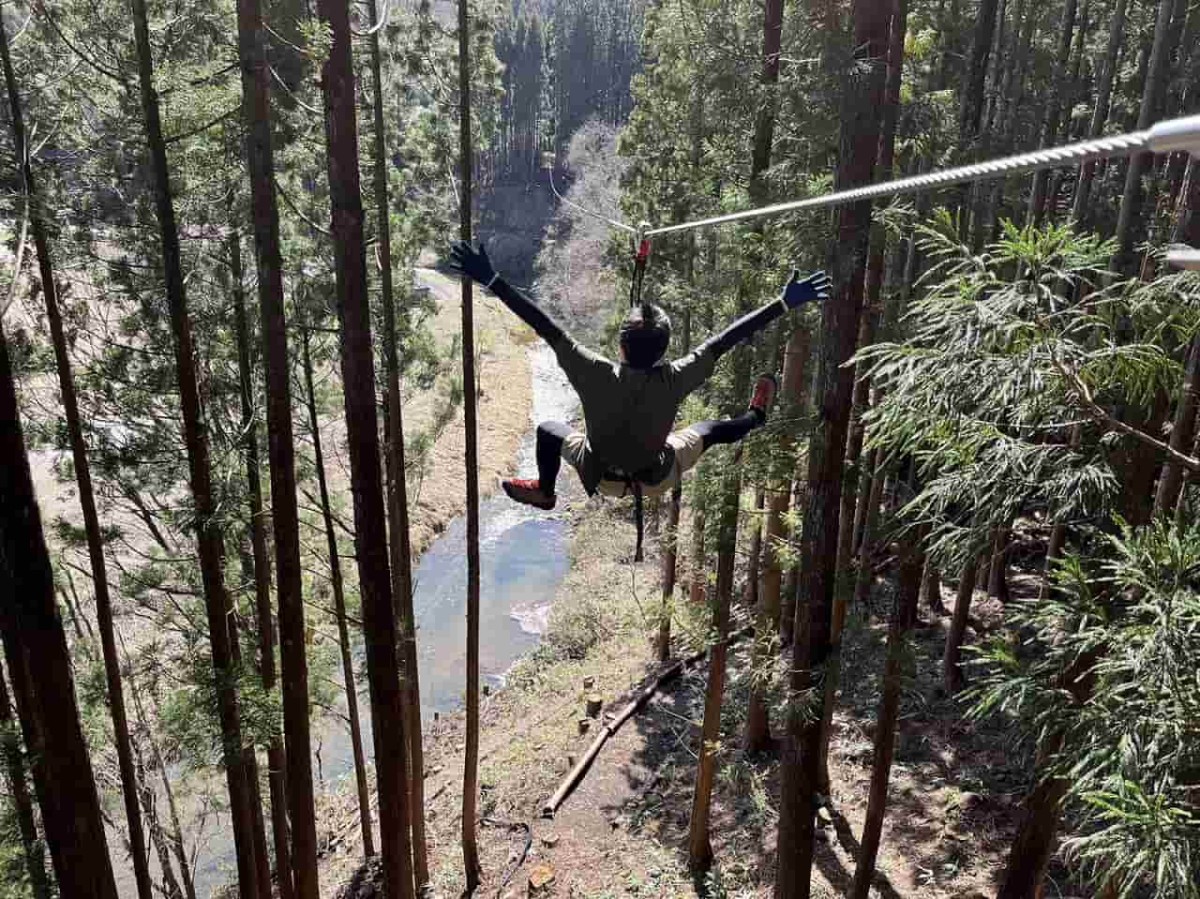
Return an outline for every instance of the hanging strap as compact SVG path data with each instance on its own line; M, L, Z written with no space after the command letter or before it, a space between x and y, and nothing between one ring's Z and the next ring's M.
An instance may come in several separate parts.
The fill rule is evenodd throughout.
M641 302L642 286L651 249L651 245L649 239L645 237L644 229L648 227L648 223L643 223L636 234L635 239L634 269L630 289L630 307L632 308Z

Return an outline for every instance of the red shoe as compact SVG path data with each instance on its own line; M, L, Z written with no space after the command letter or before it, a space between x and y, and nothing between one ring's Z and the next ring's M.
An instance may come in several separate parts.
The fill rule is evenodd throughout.
M765 419L775 399L778 389L777 379L772 374L764 374L759 377L755 385L751 400L749 404L749 409L758 412Z
M516 502L532 506L545 510L552 510L556 504L556 496L543 491L538 479L508 479L501 481L501 486L509 497Z

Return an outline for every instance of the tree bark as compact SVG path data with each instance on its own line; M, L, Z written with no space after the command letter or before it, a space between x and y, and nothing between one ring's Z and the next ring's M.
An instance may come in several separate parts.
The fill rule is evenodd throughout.
M989 569L987 588L989 596L999 599L1003 603L1008 603L1010 596L1007 575L1007 566L1011 531L1010 527L1000 527L995 530L994 540Z
M331 213L341 345L341 363L354 510L356 546L372 713L379 810L380 841L386 894L394 899L410 899L414 895L409 828L406 740L397 647L397 629L392 602L375 391L376 382L367 287L363 208L360 187L354 77L348 5L337 0L317 0L319 18L329 28L332 42L322 71Z
M1200 397L1200 337L1194 337L1189 349L1185 377L1177 403L1169 444L1175 450L1185 453L1192 444L1195 434L1198 401ZM1189 160L1184 187L1181 191L1180 215L1174 234L1179 241L1193 246L1200 245L1200 175L1195 160ZM1169 461L1164 466L1156 494L1155 514L1168 514L1179 500L1183 482L1183 473L1179 465Z
M326 478L314 387L309 331L305 330L303 340L303 364L309 424L314 450L314 462L329 559L331 584L342 666L356 782L364 855L368 857L375 855L369 790L358 705L358 699L346 613L343 582L337 538Z
M10 55L7 35L0 21L0 53L10 110L10 124L18 167L23 184L41 282L42 292L53 343L60 392L83 519L91 571L110 715L112 720L131 859L139 899L152 899L152 890L145 837L140 814L123 690L114 634L114 625L103 539L99 522L86 445L82 428L73 372L60 310L42 201L33 171L23 117L21 100Z
M91 763L80 724L68 648L55 600L51 563L44 537L19 416L15 384L6 340L0 328L0 597L0 628L24 741L32 764L35 790L61 896L116 899L117 895Z
M696 604L703 602L707 591L706 556L706 511L701 503L693 506L692 523L692 556L689 577L689 602Z
M881 470L878 451L872 451L869 465L873 472L870 487L868 505L863 527L862 544L860 550L853 602L857 605L864 604L869 597L871 586L874 580L874 565L875 547L886 472Z
M951 694L957 693L962 687L964 678L960 666L961 650L969 618L969 613L976 583L977 559L973 556L966 562L960 575L954 611L946 639L942 666L944 683L947 691Z
M462 284L462 358L464 393L465 461L467 512L467 590L466 737L462 805L462 844L467 894L472 893L479 885L481 873L476 833L478 790L479 738L479 624L480 574L476 380L473 317L473 286L469 278L463 278ZM470 42L468 0L458 0L458 48L460 151L460 238L469 242L472 238L472 159Z
M257 757L253 742L246 742L241 749L242 764L244 769L251 815L251 832L256 870L256 883L259 899L272 899L271 871L263 815ZM241 644L238 615L232 601L227 611L227 618L229 622L231 655L234 671L242 671Z
M734 465L727 468L718 523L717 581L714 593L713 614L714 643L711 647L704 714L698 750L699 756L689 829L689 865L694 872L705 872L712 866L713 854L710 838L710 816L713 786L715 782L721 711L726 674L726 664L735 559L732 543L736 538L739 494L735 486L740 483L739 467Z
M810 441L807 484L811 494L805 514L801 551L801 587L797 605L806 613L794 639L791 684L793 695L803 695L814 686L818 688L829 654L841 485L852 387L851 375L840 367L853 353L861 313L871 202L844 206L837 214L838 232L831 251L832 299L822 305L822 343L818 361L818 419ZM842 100L839 166L835 182L839 191L871 182L878 152L891 4L855 0L853 7L853 66L847 69ZM806 716L799 707L788 710L788 736L784 747L775 896L779 899L808 899L813 855L813 809L818 788L822 709L820 700Z
M0 742L2 746L9 790L21 839L31 891L35 899L50 899L50 887L46 875L44 854L35 823L32 802L28 787L25 760L20 743L19 726L14 719L8 691L2 670L0 672Z
M655 641L657 661L665 663L671 658L671 630L676 582L678 546L678 531L682 500L682 488L677 485L672 491L668 507L667 523L662 538L662 602L659 615L659 626Z
M1143 194L1142 178L1154 158L1151 152L1136 153L1129 158L1115 236L1117 250L1113 262L1114 271L1131 275L1137 259L1133 251L1135 225L1140 213ZM1153 39L1148 59L1136 128L1142 130L1150 127L1166 85L1166 75L1168 70L1171 23L1175 0L1159 0Z
M412 583L412 558L407 491L404 435L390 234L387 148L383 104L383 86L379 31L375 30L370 37L374 139L372 149L373 188L377 219L378 252L384 333L383 338L387 389L386 443L389 546L395 612L400 628L403 701L408 745L410 799L409 806L415 885L419 892L430 882L424 818L424 763L417 645ZM375 0L367 0L372 23L380 21Z
M974 141L979 132L985 93L984 89L998 8L1000 0L980 0L973 32L971 50L966 66L964 87L960 109L960 131L964 147L969 147Z
M140 729L149 745L152 764L160 778L167 805L170 822L170 850L180 869L180 874L187 899L197 899L193 874L184 844L175 795L159 744L155 739L135 680L131 679L131 695L134 710ZM128 660L128 652L122 648Z
M1126 21L1127 0L1116 0L1110 26L1106 48L1097 77L1097 93L1088 132L1088 137L1097 137L1103 132L1111 107L1112 91L1116 76ZM1092 184L1096 173L1096 161L1090 160L1081 166L1073 200L1072 216L1079 228L1086 229L1090 218L1088 212Z
M927 560L922 580L922 591L924 599L926 605L935 616L945 615L945 608L941 598L941 574L931 560Z
M922 583L922 560L916 537L909 537L905 542L889 629L881 698L874 736L874 756L867 809L857 863L849 895L853 899L867 899L874 876L887 804L888 788L898 729L905 649L910 629L909 622L915 617Z
M229 237L230 269L233 286L235 329L238 345L239 383L247 486L250 508L249 525L259 646L259 671L264 690L272 694L276 683L275 654L275 632L271 604L271 576L267 545L266 516L263 506L256 416L254 412L251 343L245 303L240 237L236 227ZM294 896L286 794L286 758L282 734L273 727L267 749L268 779L277 880L281 899L290 899Z
M158 98L154 85L152 54L145 0L131 0L143 115L150 158L153 196L160 234L163 269L172 330L184 436L189 466L189 481L195 509L195 527L215 680L238 873L240 895L245 899L258 895L250 799L241 753L243 743L226 611L228 604L223 568L224 547L212 487L208 437L201 403L196 368L196 357L186 296L178 234Z
M756 670L761 663L761 648L778 633L781 625L783 573L779 557L779 545L784 533L784 517L790 505L791 484L787 478L777 478L770 493L765 531L765 557L755 642L752 652L751 669ZM783 404L780 414L786 419L795 419L803 414L807 366L811 348L811 334L806 326L800 325L794 329L785 348L781 389ZM750 691L744 742L749 753L764 752L774 747L766 692L756 681ZM777 451L788 466L794 466L794 438L783 437Z
M1069 787L1069 782L1061 778L1047 778L1041 782L1027 798L1024 804L1024 817L1012 846L1003 881L997 895L997 899L1033 899L1041 894L1041 885L1055 848L1055 838L1062 811L1062 803Z
M855 378L857 371L852 368L853 385L844 474L838 521L835 582L830 633L830 655L825 684L818 780L821 793L829 793L828 752L832 728L832 718L841 672L841 642L851 593L851 548L856 501L857 471L865 435L863 420L869 395L869 378ZM884 91L876 172L878 180L890 179L894 166L896 124L899 108L908 7L907 0L896 0L889 36L887 72ZM868 258L865 275L864 313L861 317L857 342L859 348L873 343L877 326L882 315L880 308L887 237L882 225L876 223L871 226Z
M320 891L317 864L317 841L314 806L302 573L300 551L289 356L272 142L270 83L267 56L267 39L260 0L237 0L238 42L246 133L246 155L248 163L265 370L268 447L275 557L286 774L294 894L301 899L317 899Z
M1054 143L1058 134L1060 112L1063 104L1063 98L1078 4L1077 0L1065 0L1058 32L1058 45L1051 78L1049 101L1041 125L1039 147L1047 147ZM1027 218L1029 222L1036 226L1040 224L1045 211L1046 199L1046 188L1050 172L1042 170L1033 175Z

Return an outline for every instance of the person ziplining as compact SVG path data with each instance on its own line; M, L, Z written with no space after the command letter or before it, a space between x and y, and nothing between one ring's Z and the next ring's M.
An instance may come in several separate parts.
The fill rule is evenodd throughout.
M575 469L589 495L654 497L674 488L710 446L737 443L765 422L778 388L774 376L766 373L757 380L746 413L733 418L702 422L674 431L675 420L682 401L712 376L719 358L794 308L829 297L830 279L821 271L802 279L796 270L777 298L739 320L677 361L666 362L671 335L670 316L656 304L634 304L619 330L620 361L614 362L584 347L534 301L507 283L494 269L484 249L461 241L453 243L448 268L459 276L469 278L490 290L554 350L558 362L581 399L586 429L582 432L556 420L539 423L536 434L537 479L504 479L501 486L512 500L546 510L556 507L556 483L563 459Z

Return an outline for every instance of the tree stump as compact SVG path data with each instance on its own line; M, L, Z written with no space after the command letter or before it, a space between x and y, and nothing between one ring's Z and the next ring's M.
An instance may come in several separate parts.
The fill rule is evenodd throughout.
M587 695L586 700L586 716L589 718L598 718L603 706L603 698L600 694L592 693Z

